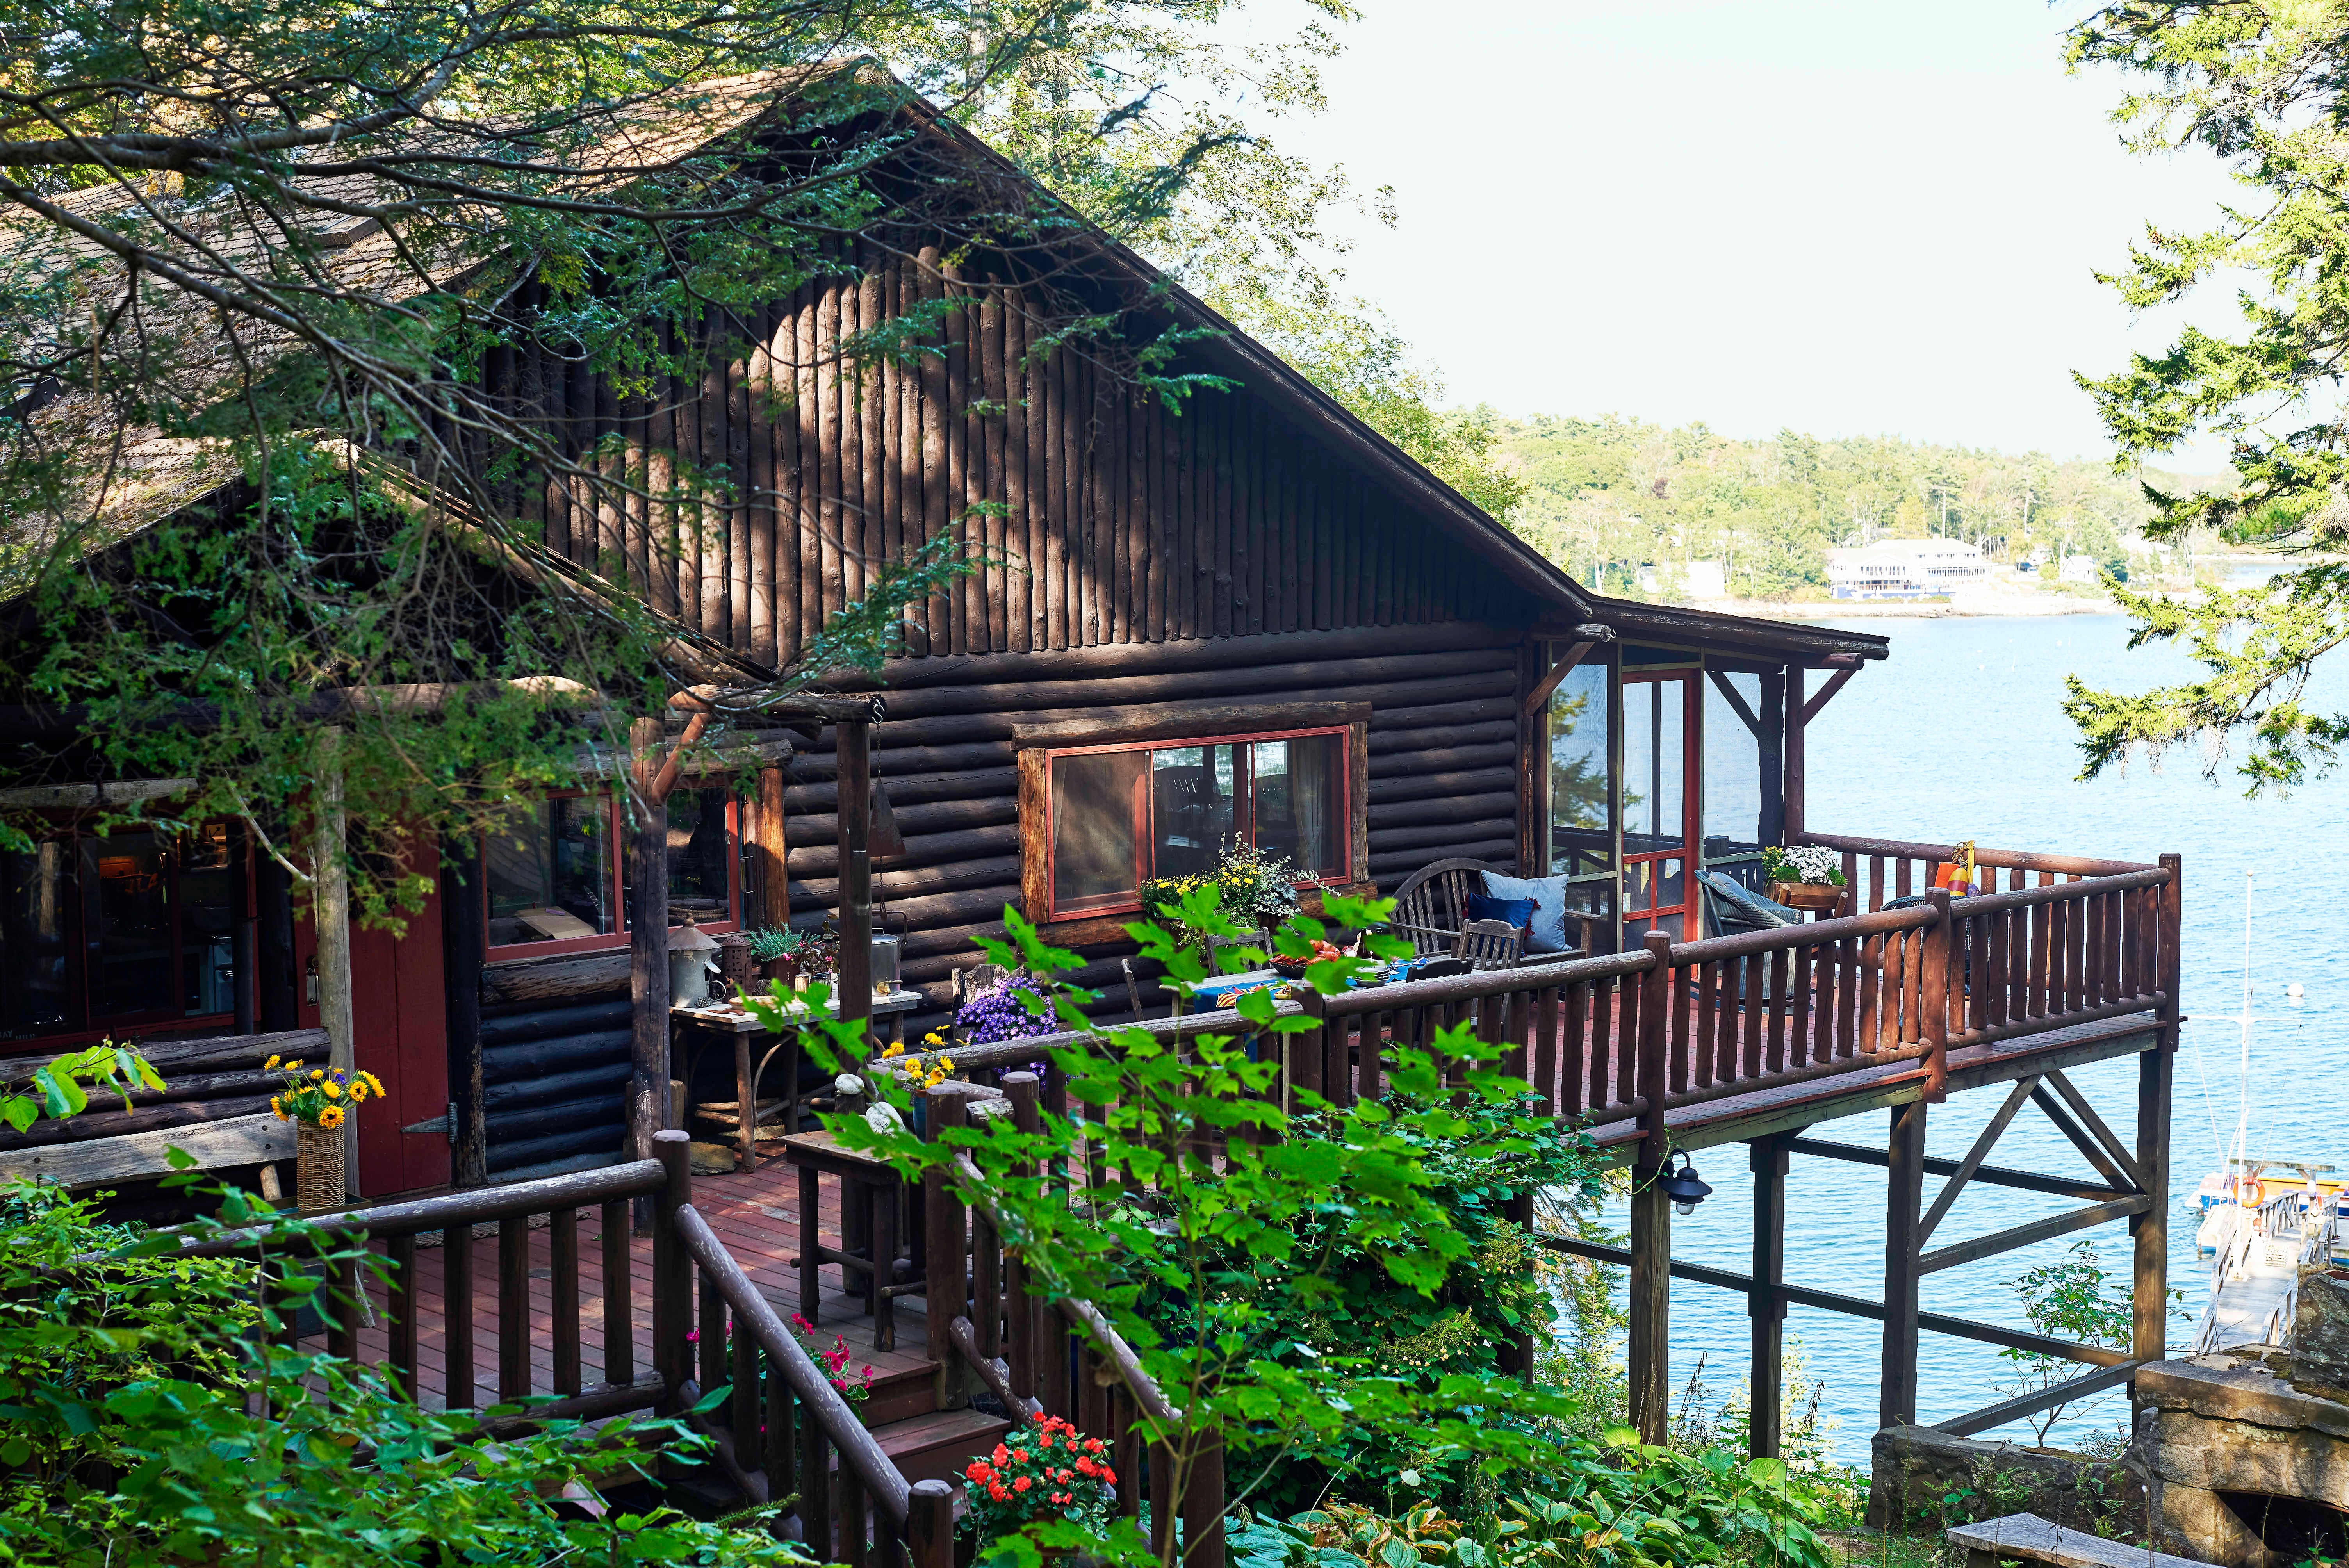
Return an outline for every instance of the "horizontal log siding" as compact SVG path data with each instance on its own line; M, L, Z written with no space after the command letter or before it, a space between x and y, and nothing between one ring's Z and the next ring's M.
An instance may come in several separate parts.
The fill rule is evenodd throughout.
M621 1158L631 1033L625 972L616 985L575 962L563 968L564 987L543 999L485 1004L481 1028L488 1170L500 1180L557 1162L578 1164Z
M1533 602L1367 477L1261 406L1247 391L1199 393L1179 415L1154 397L1136 397L1075 352L1026 364L1025 301L975 274L940 279L905 260L807 287L735 325L745 353L705 352L698 374L661 378L625 397L546 345L492 349L483 368L492 385L548 422L571 457L603 451L600 471L678 499L600 503L556 481L517 480L503 499L571 560L622 576L662 610L760 663L790 664L811 631L863 593L877 564L943 532L987 552L988 567L906 612L907 648L918 657L1028 653L1346 628L1532 620ZM939 294L968 304L945 326L945 353L905 366L844 367L836 344Z
M1122 714L1158 714L1217 704L1340 701L1370 703L1370 873L1386 886L1433 859L1460 854L1513 866L1516 853L1516 727L1511 716L1521 632L1502 624L1463 623L1393 633L1390 652L1369 657L1334 636L1231 638L1210 662L1170 645L1159 662L1121 656L1113 673L1100 675L1047 654L954 661L951 681L898 690L898 677L929 678L928 661L908 661L889 672L889 719L874 729L874 774L886 783L907 853L874 870L874 895L906 930L904 978L943 1007L952 970L985 961L975 937L999 930L1001 908L1021 898L1014 727ZM794 757L786 800L787 867L795 917L828 912L837 895L833 769L828 736ZM1090 948L1079 982L1105 990L1104 1010L1125 1010L1120 946ZM1150 662L1210 666L1148 669Z

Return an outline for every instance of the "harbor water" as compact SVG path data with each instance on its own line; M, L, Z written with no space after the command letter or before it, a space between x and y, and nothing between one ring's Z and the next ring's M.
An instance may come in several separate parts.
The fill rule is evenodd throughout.
M2194 666L2175 649L2126 649L2128 623L2118 615L1852 623L1891 634L1892 657L1865 668L1810 729L1806 819L1818 831L2152 861L2165 851L2184 857L2183 1029L2172 1121L2171 1284L2186 1293L2169 1336L2173 1352L2189 1339L2202 1303L2202 1273L2194 1251L2196 1183L2218 1166L2237 1119L2246 872L2253 873L2251 1152L2349 1165L2341 1107L2349 1102L2349 982L2339 963L2349 935L2349 817L2338 806L2349 779L2310 784L2288 799L2246 799L2230 758L2212 784L2194 754L2083 783L2075 730L2061 710L2067 674L2095 686L2137 689L2189 674ZM1881 1169L1795 1155L1789 1179L1788 1281L1880 1300L1886 1187ZM1862 1465L1877 1419L1881 1327L1871 1320L1795 1305L1785 1326L1823 1387L1819 1415L1835 1429L1834 1457ZM1923 1309L2022 1327L2024 1316L2010 1281L2089 1237L2116 1282L2127 1281L2131 1253L2118 1222L1927 1276ZM1679 1279L1672 1284L1671 1341L1676 1391L1703 1365L1704 1400L1717 1408L1743 1380L1749 1331L1743 1296ZM1697 1157L1714 1196L1674 1226L1675 1258L1745 1272L1752 1197L1743 1144ZM1990 1345L1920 1335L1920 1421L1951 1418L2015 1392L2014 1371ZM1934 1235L1944 1245L2077 1206L2075 1201L1974 1183ZM2075 1150L2034 1108L2026 1107L1998 1143L1992 1163L2095 1180ZM1987 1088L1957 1096L1930 1113L1928 1152L1960 1159L2005 1097ZM2133 1139L2135 1059L2127 1058L2079 1068L2072 1078L2123 1139ZM2060 1444L2115 1431L2127 1414L2126 1394L2114 1392L2067 1416L2049 1437ZM1810 1136L1884 1149L1889 1114L1877 1111L1816 1127ZM2319 708L2349 681L2337 676L2310 693ZM2021 1425L1983 1436L2032 1439ZM1943 1179L1927 1175L1928 1206Z

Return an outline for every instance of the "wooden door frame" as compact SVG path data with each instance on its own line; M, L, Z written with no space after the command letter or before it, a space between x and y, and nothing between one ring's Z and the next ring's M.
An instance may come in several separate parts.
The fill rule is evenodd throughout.
M1677 913L1682 917L1682 940L1692 940L1690 916L1701 905L1695 870L1701 862L1703 738L1702 693L1706 675L1702 656L1686 666L1656 666L1619 672L1616 684L1619 714L1629 709L1622 697L1629 685L1678 682L1682 691L1682 842L1678 856L1683 861L1682 899L1677 906L1651 906L1636 912L1629 907L1630 870L1634 860L1646 864L1675 857L1671 850L1646 851L1633 856L1622 847L1626 836L1622 803L1625 780L1620 762L1628 732L1619 732L1616 748L1619 762L1611 793L1618 823L1618 906L1619 946L1635 914L1651 917Z

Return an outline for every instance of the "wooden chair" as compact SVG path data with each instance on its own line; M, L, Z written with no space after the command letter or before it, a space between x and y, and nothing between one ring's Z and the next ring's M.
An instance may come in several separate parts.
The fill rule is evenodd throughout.
M1496 920L1475 920L1464 923L1453 955L1467 962L1473 972L1515 967L1522 959L1526 934L1525 928Z
M1411 941L1417 955L1456 954L1465 923L1465 898L1485 892L1485 873L1514 877L1514 872L1475 860L1454 858L1437 861L1405 878L1395 890L1396 912L1387 929ZM1607 923L1601 916L1569 909L1567 918L1579 925L1579 952L1596 952L1598 933ZM1546 954L1539 955L1546 960L1565 955Z

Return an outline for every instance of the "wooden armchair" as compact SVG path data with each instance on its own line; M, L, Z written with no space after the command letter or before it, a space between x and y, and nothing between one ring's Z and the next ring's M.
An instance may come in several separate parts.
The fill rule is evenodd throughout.
M1463 924L1455 956L1465 961L1474 971L1483 971L1516 966L1524 955L1526 930L1500 920L1473 920Z
M1485 892L1485 872L1510 877L1515 872L1475 860L1457 858L1436 861L1406 877L1395 890L1396 912L1387 929L1411 941L1417 955L1461 956L1467 922L1464 912L1466 897ZM1569 923L1578 923L1580 952L1595 952L1597 932L1606 923L1602 916L1568 909ZM1560 955L1543 954L1545 961Z

